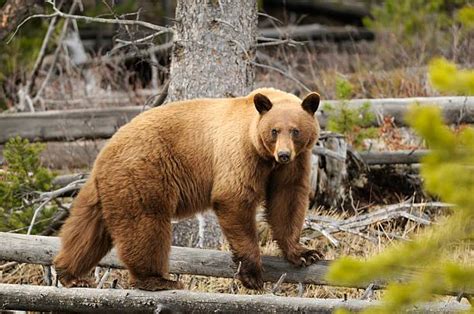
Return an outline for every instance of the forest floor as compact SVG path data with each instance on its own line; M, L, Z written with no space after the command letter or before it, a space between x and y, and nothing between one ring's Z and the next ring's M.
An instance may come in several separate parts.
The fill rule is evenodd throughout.
M263 56L260 62L282 69L299 82L268 69L257 68L256 87L271 86L300 95L306 94L301 84L321 93L323 99L337 99L336 87L338 79L348 81L352 86L349 98L392 98L439 95L429 84L427 76L427 62L438 53L420 50L416 53L405 51L395 39L388 35L373 42L329 43L311 43L305 46L287 47L280 47L259 51ZM375 255L397 240L391 235L396 234L408 240L422 231L424 227L418 223L405 218L399 218L375 224L367 232L377 233L375 242L351 233L341 232L335 235L340 244L337 248L325 237L320 235L308 241L307 245L320 251L325 258L330 260L345 255L357 256L363 258ZM138 83L133 89L124 90L133 74L125 75L116 69L117 64L106 66L98 61L95 66L90 67L90 71L94 76L94 88L86 93L92 94L110 91L126 91L133 99L133 103L140 104L147 99L137 96ZM65 66L64 70L68 80L60 76L52 79L45 92L45 99L78 98L86 94L82 76L76 69ZM276 294L281 295L326 298L360 298L365 291L359 289L353 289L311 285L305 285L303 292L299 291L298 285L283 283ZM373 211L383 205L407 200L415 195L387 191L390 195L379 195L378 202L359 204L352 210L313 208L311 214L329 216L335 219L341 219ZM256 293L243 288L237 280L186 275L180 278L191 291L230 292L232 288L237 293L251 294ZM12 268L0 270L0 282L4 283L43 284L43 267L36 265L20 264ZM390 132L379 129L379 139L388 150L411 148L414 140L407 130L391 126ZM460 64L469 66L474 64L474 41L470 38L446 53ZM270 239L268 227L262 224L260 228L262 253L268 255L276 255L280 254L274 242ZM128 287L126 271L113 270L104 287L108 287L114 279L118 279L118 285L124 288ZM472 249L461 247L454 259L472 263L474 256ZM424 212L435 225L447 214L447 210L427 211ZM272 289L272 284L266 283L266 293ZM60 108L46 105L47 109L66 109L67 107ZM419 199L430 200L426 196L418 195ZM375 292L374 298L378 298L381 292ZM229 250L225 243L221 249ZM88 106L97 106L90 102ZM83 87L84 93L78 92ZM380 140L385 134L387 138Z

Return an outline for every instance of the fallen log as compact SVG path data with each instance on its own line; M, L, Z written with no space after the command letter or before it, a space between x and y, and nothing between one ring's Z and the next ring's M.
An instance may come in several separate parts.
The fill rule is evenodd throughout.
M380 303L376 301L285 297L270 295L241 295L217 293L206 293L186 291L169 291L151 292L136 290L106 289L74 288L60 288L43 286L0 284L0 309L7 310L52 311L97 312L167 312L202 313L217 312L226 313L247 312L251 313L260 312L294 312L317 313L332 313L337 309L345 309L352 312L357 312ZM438 312L449 313L469 310L471 306L457 302L435 302L420 304L413 308L413 312Z
M143 107L134 106L129 107L98 109L81 109L58 111L49 111L30 113L26 113L4 114L0 115L0 143L5 143L9 138L19 136L34 141L69 140L84 138L110 138L117 130L117 129L128 122L134 117L143 111Z
M263 2L265 10L272 7L281 8L283 5L287 10L299 12L306 14L321 15L329 17L333 19L341 19L347 21L361 20L363 18L370 15L370 10L366 3L360 1L322 0L294 0L290 1L278 0L265 0Z
M170 272L176 274L187 274L228 278L235 278L236 267L232 260L230 253L216 250L201 249L181 247L172 247L169 264ZM55 237L33 236L0 232L0 260L34 264L51 265L53 258L57 253L60 245L59 238ZM322 260L308 267L300 268L291 265L281 257L269 256L263 256L262 261L264 270L263 279L267 282L277 282L284 273L286 273L285 282L292 283L301 283L321 285L333 285L324 278L330 266L330 261ZM124 268L114 249L100 261L99 266L117 268ZM402 281L408 280L414 271L408 270L395 279ZM382 287L386 284L381 281L372 282L376 288ZM365 288L365 284L346 286L353 288ZM474 290L465 290L463 294L470 295L474 294ZM446 291L445 294L458 295L458 291Z
M112 136L118 128L130 120L145 109L141 106L98 109L86 109L55 111L50 111L31 113L0 114L0 144L5 143L10 137L19 136L33 141L45 141L108 138ZM378 126L383 116L394 116L394 124L400 126L405 125L404 116L407 111L408 105L416 102L423 106L434 104L441 108L446 122L450 124L457 123L474 123L474 97L427 97L421 98L379 99L364 99L352 100L347 103L350 108L360 107L368 101L371 105L371 109L376 118L371 123ZM326 127L327 115L322 109L318 114L321 126ZM340 101L324 101L324 103L336 105Z
M206 250L193 248L177 247L172 247L170 259L170 272L177 274L189 274L218 277L233 278L236 270L236 267L232 260L230 253L216 250ZM51 265L53 258L59 250L60 245L59 238L55 237L33 236L29 236L22 234L4 233L0 233L0 260L46 265ZM283 273L287 273L285 282L317 284L325 285L329 284L324 278L329 266L329 261L320 261L316 264L305 268L297 268L291 265L280 257L268 256L263 256L263 264L265 269L264 276L265 281L277 282ZM124 268L118 258L115 250L113 250L100 261L99 266L118 268ZM362 285L357 287L364 288Z
M266 38L284 39L305 40L333 40L337 41L348 40L374 40L374 33L367 29L362 27L346 26L329 26L318 24L305 24L303 25L292 25L276 28L265 28L259 29L259 36Z
M422 149L420 150L404 150L400 151L380 152L359 152L360 156L365 163L369 165L396 164L411 164L420 163L422 157L426 156L429 152L429 150Z
M435 106L441 109L445 124L474 123L474 97L470 96L447 96L445 97L425 97L403 98L360 99L349 100L347 103L348 108L353 109L359 108L368 102L370 105L370 111L374 114L375 118L371 122L371 126L381 126L384 117L388 116L393 117L393 123L397 126L407 126L405 117L411 104L416 104L423 106ZM320 124L324 127L326 126L328 115L321 109L319 118ZM323 101L323 104L327 104L335 106L339 105L340 101L330 100L328 101Z

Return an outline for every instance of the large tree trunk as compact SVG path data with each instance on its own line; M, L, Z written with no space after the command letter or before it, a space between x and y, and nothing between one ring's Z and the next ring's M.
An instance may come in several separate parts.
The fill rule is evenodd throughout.
M167 102L202 97L230 97L244 95L252 90L254 78L254 67L252 63L255 57L255 45L257 30L257 9L255 0L238 1L224 0L179 0L177 4L175 29L174 46L172 51L171 78Z
M43 1L37 0L8 0L0 9L0 41L4 41L8 35L12 33L15 29L25 18L34 13L37 13L38 9L43 3Z
M247 94L252 90L254 79L254 68L253 64L256 52L255 46L257 33L257 11L256 0L235 1L229 0L178 0L176 10L176 16L174 40L170 73L170 83L166 102L196 98L211 97L233 97ZM196 221L180 222L174 226L174 234L182 234L191 236L177 239L176 245L193 245L197 241L198 246L203 246L218 247L222 237L215 216L210 214L202 217ZM206 230L214 230L215 232L203 232Z

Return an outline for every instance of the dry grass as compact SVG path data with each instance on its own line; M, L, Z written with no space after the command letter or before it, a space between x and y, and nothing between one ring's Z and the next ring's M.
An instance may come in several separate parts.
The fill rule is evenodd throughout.
M427 79L427 64L433 57L442 56L455 61L463 67L471 67L474 62L474 55L469 52L474 50L474 32L466 34L461 42L454 41L460 36L453 31L451 35L453 39L451 46L432 51L428 51L421 38L419 46L408 49L393 36L389 34L379 34L374 42L353 42L335 43L315 42L302 46L290 47L282 46L261 52L266 56L264 63L268 63L283 70L297 78L309 88L318 91L323 95L323 99L336 99L336 80L342 78L351 82L354 87L353 98L394 98L424 96L437 96L438 94L430 85ZM301 94L307 93L293 81L271 70L261 69L257 72L257 86L264 86L268 85Z
M257 62L277 68L298 80L309 89L319 91L325 99L336 99L336 81L342 78L349 81L353 86L352 98L375 98L429 96L439 95L430 85L427 78L427 64L434 56L442 56L455 61L462 66L471 68L474 61L474 37L474 32L465 34L461 41L453 30L451 46L429 51L420 39L419 46L408 49L390 34L380 34L373 43L364 41L336 43L330 42L310 42L292 47L284 45L259 49ZM61 58L57 65L57 70L49 82L42 97L43 101L36 105L38 110L81 108L104 106L114 106L113 102L105 104L100 102L100 98L111 97L114 92L126 93L130 104L142 105L147 100L136 91L152 88L150 79L151 71L150 64L155 64L146 57L125 60L118 55L112 58L93 56L86 66L79 68L70 64L68 58ZM256 87L271 86L301 95L307 94L305 89L293 80L273 70L257 67ZM153 68L156 72L159 86L168 79L168 51L161 57L160 64ZM76 103L57 104L49 100L80 99L89 98L95 96L93 100ZM43 82L46 71L42 71L36 81ZM16 95L9 95L13 100Z

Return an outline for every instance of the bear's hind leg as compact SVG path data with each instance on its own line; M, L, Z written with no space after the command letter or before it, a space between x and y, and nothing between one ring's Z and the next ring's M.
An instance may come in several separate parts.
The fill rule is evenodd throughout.
M182 289L183 287L179 281L175 281L168 279L168 270L169 254L171 247L171 218L164 215L144 213L139 216L126 222L122 221L125 232L121 232L116 234L112 234L113 239L119 255L129 271L130 275L130 282L133 287L144 290L155 291L159 290Z
M97 200L95 186L87 182L74 202L70 217L66 221L61 230L61 250L55 258L53 263L59 280L64 287L89 287L94 286L91 281L85 278L91 271L108 252L112 247L112 242L109 234L106 228L102 214L101 207Z

